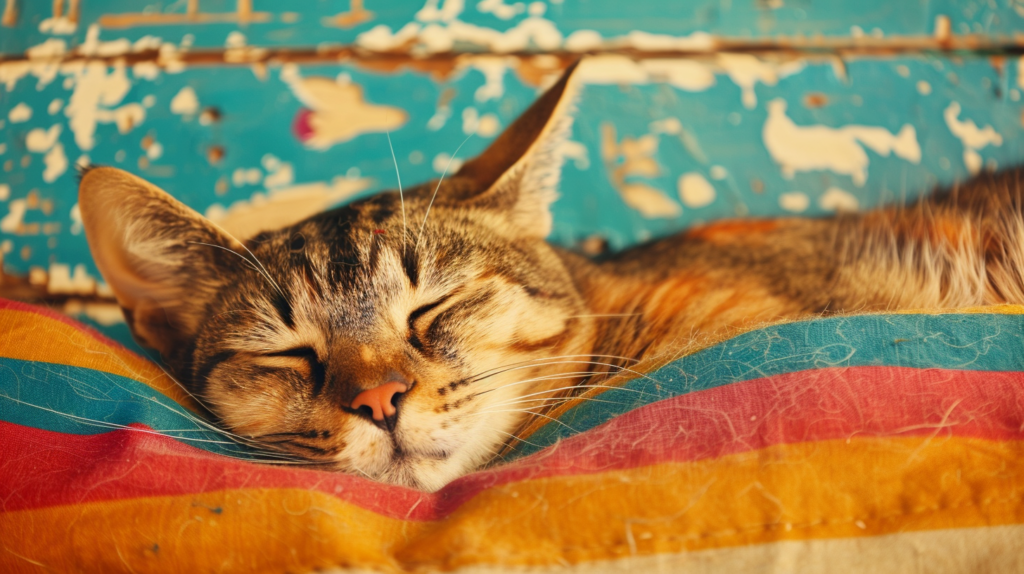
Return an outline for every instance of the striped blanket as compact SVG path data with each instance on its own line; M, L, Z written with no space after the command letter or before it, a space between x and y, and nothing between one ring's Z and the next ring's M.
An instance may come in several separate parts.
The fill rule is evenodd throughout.
M1024 308L1006 306L937 314L919 313L851 316L771 326L698 350L648 374L563 410L558 419L535 430L502 463L465 477L433 495L370 482L359 477L267 464L205 423L188 397L155 365L59 314L0 300L0 572L302 572L353 569L363 571L460 571L807 572L1024 572Z

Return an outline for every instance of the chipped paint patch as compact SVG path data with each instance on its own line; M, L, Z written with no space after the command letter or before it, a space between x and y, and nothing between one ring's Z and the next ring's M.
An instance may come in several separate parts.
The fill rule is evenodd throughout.
M561 141L556 151L563 162L568 159L571 159L575 168L582 171L590 168L590 162L588 149L583 143L567 139Z
M295 97L308 108L299 111L294 121L294 130L297 136L309 148L325 150L338 143L343 143L365 133L379 133L396 130L408 120L408 114L403 108L372 104L364 99L362 87L345 74L335 79L317 76L301 77L296 66L290 65L283 68L280 75Z
M111 326L125 323L124 316L120 306L115 303L99 302L86 302L76 299L70 299L63 305L63 312L71 316L86 317L103 326Z
M504 77L507 70L512 64L508 59L501 57L490 57L484 56L471 59L471 68L478 70L484 77L485 83L474 91L474 99L481 103L494 99L500 99L504 94Z
M43 153L52 148L59 138L62 128L61 124L56 124L45 130L38 128L30 130L26 137L25 144L28 151L39 153Z
M603 55L586 58L581 64L577 72L578 81L588 84L602 85L615 84L646 84L654 82L664 82L683 90L694 92L706 90L715 84L715 75L711 68L704 63L689 59L655 59L638 61L625 56L615 55Z
M515 2L512 4L507 4L502 0L481 0L477 5L477 10L482 13L489 13L502 20L508 20L526 11L524 2Z
M701 174L697 172L690 172L680 176L677 182L677 188L679 196L685 206L693 208L698 208L706 206L712 203L715 199L716 195L715 190L711 183Z
M735 84L741 88L743 105L748 109L753 109L757 102L756 93L754 87L758 82L768 86L775 86L779 78L794 74L803 69L804 65L801 61L794 61L781 66L761 60L754 56L746 54L739 54L721 53L716 58L716 63L720 68Z
M795 191L781 194L779 197L779 204L781 208L789 212L798 213L805 211L810 205L810 200L806 194L802 192Z
M50 265L46 289L48 293L56 295L91 295L95 293L97 282L87 271L84 264L76 264L73 270L68 264L55 263Z
M8 117L9 121L13 124L26 122L31 119L33 113L31 108L23 102L20 102L9 110Z
M858 199L848 192L839 188L831 187L819 198L819 206L824 210L842 212L850 212L859 210L860 207Z
M21 234L24 225L23 221L27 210L27 203L25 199L17 199L9 202L8 207L8 213L0 221L0 232L15 234Z
M865 184L870 159L863 147L868 148L882 156L887 156L891 153L914 164L920 163L921 151L916 138L916 131L912 125L906 123L896 135L880 127L853 125L836 128L820 125L798 126L786 114L786 102L780 98L768 102L768 116L762 132L764 144L775 162L780 166L783 176L790 180L796 172L828 170L838 174L849 175L857 187Z
M44 162L45 168L43 172L43 180L49 184L65 173L68 167L68 160L65 154L63 145L58 142L44 155Z
M500 123L496 115L492 113L487 113L481 116L475 107L468 107L463 110L462 118L463 120L463 133L479 135L484 138L492 138L500 131L501 127Z
M121 133L125 133L144 119L145 115L144 108L139 104L132 103L120 108L110 109L122 101L131 88L131 84L127 77L124 62L117 63L110 69L102 62L90 61L73 70L74 89L64 113L69 119L69 127L75 135L75 142L83 152L92 149L95 144L95 130L99 122L116 122Z
M434 157L431 164L434 171L439 174L452 174L458 172L465 161L461 158L453 157L447 153L441 152Z
M635 210L647 219L666 218L676 218L682 213L681 207L660 191L647 184L639 182L628 182L620 185L618 189L623 200L629 207Z
M971 174L976 174L980 171L983 162L978 150L990 145L998 146L1002 145L1002 137L990 124L981 130L973 120L959 120L961 105L954 100L944 111L943 115L950 132L960 140L964 147L963 158L965 166Z
M206 216L237 238L243 239L251 237L262 231L286 227L354 196L370 187L372 179L358 177L337 177L329 183L325 182L307 183L254 193L249 200L239 200L226 209L219 204L213 204L206 211Z
M647 183L627 180L627 178L650 178L658 176L662 170L655 159L659 142L657 136L648 133L638 138L625 137L618 141L614 125L609 122L601 124L601 155L611 183L626 204L647 219L678 217L682 212L681 207L664 194Z
M267 175L263 180L264 187L271 189L287 186L292 184L294 180L294 170L291 162L284 162L270 154L266 154L261 161L263 168L267 171Z
M43 19L38 28L41 33L57 35L69 35L74 33L77 29L77 22L65 16L55 17Z

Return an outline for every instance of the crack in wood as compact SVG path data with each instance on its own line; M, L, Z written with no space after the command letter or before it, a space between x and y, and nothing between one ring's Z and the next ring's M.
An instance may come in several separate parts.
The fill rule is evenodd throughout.
M374 51L352 45L311 47L261 47L194 49L182 50L169 55L153 49L102 56L83 55L74 50L62 56L49 58L30 58L25 54L0 54L0 64L25 61L56 64L84 61L133 64L145 62L165 66L169 64L195 66L247 66L264 64L350 62L370 68L393 71L405 67L433 71L454 69L460 59L494 55L522 59L540 56L556 58L563 66L585 56L620 55L639 60L673 58L693 58L710 57L722 52L789 56L794 58L888 56L910 53L933 53L973 55L1024 55L1024 34L1009 38L996 38L980 35L945 36L910 36L886 38L792 38L756 41L715 38L707 49L693 50L643 50L629 47L615 46L587 51L556 50L543 52L517 51L507 53L460 51L419 54L413 45L390 51Z

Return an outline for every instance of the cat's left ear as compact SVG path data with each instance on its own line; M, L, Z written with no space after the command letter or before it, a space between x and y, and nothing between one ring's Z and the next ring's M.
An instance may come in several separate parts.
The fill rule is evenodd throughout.
M514 224L527 234L543 238L551 232L552 218L549 207L557 197L557 190L564 156L562 147L571 134L573 115L578 89L573 79L579 60L568 67L559 80L510 126L481 154L464 165L458 173L458 177L472 181L474 190L482 192L466 200L471 204L501 210L510 214Z
M79 188L79 205L85 231L95 263L115 294L134 336L144 345L156 349L166 356L181 348L194 338L207 312L207 306L236 275L244 261L245 248L239 241L202 216L150 183L121 170L108 167L93 167L83 173Z

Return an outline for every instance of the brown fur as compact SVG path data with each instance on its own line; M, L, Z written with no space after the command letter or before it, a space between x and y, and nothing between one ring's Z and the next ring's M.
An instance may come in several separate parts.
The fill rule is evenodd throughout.
M720 222L635 248L599 263L545 243L560 161L557 145L568 131L572 70L484 153L449 180L377 196L253 238L239 241L147 182L113 168L93 168L82 175L80 205L94 258L119 299L135 337L158 350L181 383L201 400L224 427L267 450L389 482L433 490L488 460L529 417L537 417L558 401L640 360L676 352L697 338L764 323L834 313L961 306L1003 302L1024 303L1024 232L1019 171L987 176L914 205L823 219L792 218ZM385 424L350 406L358 392L395 380L410 388L398 398L399 415Z

